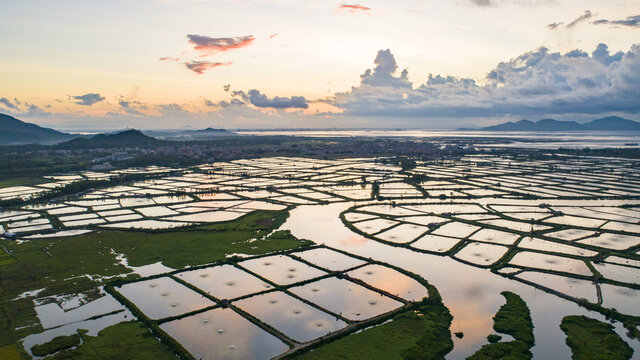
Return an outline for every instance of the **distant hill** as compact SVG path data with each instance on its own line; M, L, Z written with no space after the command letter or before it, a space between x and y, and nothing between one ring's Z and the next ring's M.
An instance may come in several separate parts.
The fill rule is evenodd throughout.
M195 130L180 130L148 131L147 133L164 140L188 141L207 140L235 136L239 135L226 129L218 129L209 127L205 129Z
M574 121L560 121L552 119L545 119L535 122L528 120L523 120L516 122L508 122L474 130L504 132L521 131L613 131L640 131L640 122L633 121L615 116L612 116L594 120L585 124L581 124ZM462 130L472 130L470 129L459 129Z
M636 131L640 130L640 122L630 120L622 118L615 116L612 116L594 120L584 125L590 130L611 131L611 130L622 131Z
M225 129L217 129L209 127L205 129L191 131L191 132L200 133L206 133L225 134L236 134L232 132Z
M48 128L41 127L37 125L24 122L6 114L0 114L0 145L42 144L54 144L72 139L73 135L61 132Z
M158 145L161 141L149 136L145 135L139 130L128 130L110 134L99 134L89 138L77 138L60 144L56 147L64 149L85 148L102 148L125 147L140 147L154 145Z

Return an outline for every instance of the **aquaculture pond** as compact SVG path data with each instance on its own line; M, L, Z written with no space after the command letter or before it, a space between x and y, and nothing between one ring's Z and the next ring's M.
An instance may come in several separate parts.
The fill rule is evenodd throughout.
M395 342L387 350L398 359L429 350L435 358L464 359L491 351L518 351L535 359L568 359L581 352L560 325L585 315L596 332L606 328L611 343L630 347L636 357L640 352L640 264L640 164L633 160L605 158L533 157L521 156L472 156L440 161L418 161L409 170L394 158L329 160L277 157L205 164L186 169L152 167L103 172L81 171L30 185L1 189L0 200L28 202L0 210L0 232L4 237L0 254L0 275L6 274L7 294L2 296L8 327L1 329L0 355L14 350L30 356L33 348L52 348L78 334L83 343L62 351L81 351L85 342L104 341L119 322L135 320L128 331L140 326L154 342L136 338L158 354L165 352L186 358L227 359L313 358L314 354L342 354L344 346L359 338L351 358L366 358L385 332ZM72 182L117 178L123 174L149 174L154 178L98 188L45 203L29 200ZM514 304L504 292L514 293L530 315L534 342L506 328L499 318ZM610 321L612 329L597 324ZM24 278L31 271L38 277ZM71 248L78 256L68 257Z

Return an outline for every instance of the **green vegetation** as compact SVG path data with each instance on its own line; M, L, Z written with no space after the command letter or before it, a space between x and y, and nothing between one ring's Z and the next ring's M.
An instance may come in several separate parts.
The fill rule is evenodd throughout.
M62 359L133 359L175 360L176 356L170 351L168 347L157 340L146 327L137 322L125 322L108 327L99 332L97 337L94 337L82 334L83 343L74 349L63 351L52 356L51 359L57 360Z
M634 351L613 331L613 325L583 316L567 316L563 318L560 326L567 336L566 342L572 350L572 359L577 360L594 360L598 359L617 360L624 360L631 359Z
M391 321L348 336L322 346L312 351L305 353L295 358L300 360L321 359L348 360L377 359L384 360L401 359L405 360L430 359L444 359L445 355L453 349L453 343L449 329L452 318L447 308L443 305L438 295L424 301L417 310L410 310L395 316Z
M498 342L503 338L499 335L495 334L491 334L487 336L487 341L488 339L489 343L496 343Z
M499 310L494 317L494 330L498 332L511 335L514 339L522 341L531 347L534 345L533 325L529 309L524 301L521 297L511 292L505 291L501 293L507 301Z
M401 157L398 161L402 171L407 171L413 169L417 166L416 162L414 159L403 157Z
M518 360L532 359L532 354L530 349L534 344L533 326L529 310L525 302L517 295L511 292L505 291L501 293L506 299L506 302L499 310L494 317L494 330L501 333L511 335L516 340L509 342L499 344L500 336L495 334L489 335L488 340L490 344L485 345L468 359L473 360L507 359Z
M521 341L516 340L510 342L489 344L485 345L473 355L467 358L467 360L493 360L497 359L508 360L527 360L532 359L532 353L526 344Z
M19 360L21 359L20 352L16 344L12 344L0 347L0 359L9 360Z
M50 182L53 180L36 176L31 177L24 177L4 178L0 179L0 188L18 186L27 186L46 183Z
M59 336L46 343L38 345L34 345L31 349L32 353L37 356L44 356L55 353L59 351L68 349L76 346L80 344L81 340L78 334L66 336Z
M128 274L130 270L119 263L116 257L122 253L130 266L141 266L159 262L173 268L201 265L224 259L228 254L241 253L254 255L306 246L311 242L297 239L287 232L279 231L268 236L271 231L281 225L288 216L288 211L256 211L233 221L170 231L143 232L137 231L117 231L105 230L74 237L31 241L18 244L12 241L0 240L0 246L4 246L11 254L1 257L4 265L0 266L0 346L8 345L29 334L42 330L33 307L32 299L28 297L17 298L28 291L43 289L37 296L84 293L87 300L101 296L96 288L104 282L101 278ZM92 274L92 280L84 275Z

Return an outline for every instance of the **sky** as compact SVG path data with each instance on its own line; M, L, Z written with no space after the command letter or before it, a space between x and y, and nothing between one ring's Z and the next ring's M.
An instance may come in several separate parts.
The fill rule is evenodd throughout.
M225 128L386 128L441 129L482 126L513 120L551 118L583 122L612 114L640 121L640 1L488 0L413 0L344 2L288 0L182 0L90 1L9 0L0 2L0 111L33 123L62 130L109 130L126 128L155 129L220 127Z

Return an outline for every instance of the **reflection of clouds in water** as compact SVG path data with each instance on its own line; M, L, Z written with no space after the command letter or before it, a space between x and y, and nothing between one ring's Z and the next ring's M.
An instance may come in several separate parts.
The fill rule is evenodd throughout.
M450 310L452 314L456 315L452 323L451 330L452 333L459 332L465 333L463 339L453 338L456 342L455 346L460 350L469 349L479 347L486 337L491 331L493 324L492 318L495 312L489 312L486 308L482 307L480 302L471 302L464 299L456 299L461 301L449 301L445 304Z
M486 294L486 290L483 285L478 284L474 284L474 285L469 286L464 289L464 292L467 298L471 298L477 300L483 298Z
M341 245L355 245L367 242L370 240L366 238L352 233L352 234L348 236L343 238L339 241Z
M415 280L395 270L378 265L370 265L348 273L349 275L361 280L374 287L400 297L406 300L413 301L418 301L428 296L427 289Z

